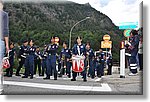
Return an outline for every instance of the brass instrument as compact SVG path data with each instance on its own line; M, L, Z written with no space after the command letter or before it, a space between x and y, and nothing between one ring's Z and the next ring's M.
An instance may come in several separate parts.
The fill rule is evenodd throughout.
M42 60L42 57L41 56L36 53L38 52L35 52L35 55L38 56L39 59Z
M62 59L61 59L63 64L64 61L63 68L66 68L66 60L65 62L66 59L64 54L62 54Z
M66 59L65 54L62 54L61 62L61 66L60 73L59 77L62 77L62 74L64 68L64 73L66 73Z
M89 55L90 54L86 54L87 68L91 67L90 66Z

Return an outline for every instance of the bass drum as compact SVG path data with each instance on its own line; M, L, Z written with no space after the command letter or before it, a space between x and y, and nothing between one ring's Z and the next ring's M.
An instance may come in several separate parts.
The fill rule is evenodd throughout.
M7 69L10 68L9 58L8 57L4 57L2 61L2 65L3 69Z
M84 61L85 57L83 56L77 56L79 55L72 57L72 70L75 72L83 72L84 70Z

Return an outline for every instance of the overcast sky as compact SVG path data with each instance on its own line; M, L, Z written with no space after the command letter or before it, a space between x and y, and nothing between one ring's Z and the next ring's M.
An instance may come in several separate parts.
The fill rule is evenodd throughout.
M141 0L69 0L67 1L71 1L82 4L89 3L92 7L101 12L105 14L111 18L114 24L115 23L117 25L119 25L119 23L126 22L138 22L139 18L139 4Z

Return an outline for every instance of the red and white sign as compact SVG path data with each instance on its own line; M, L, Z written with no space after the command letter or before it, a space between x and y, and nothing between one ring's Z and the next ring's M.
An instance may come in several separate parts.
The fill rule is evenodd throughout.
M72 58L72 70L75 72L83 72L84 70L84 61L85 57L83 56L75 56L73 57Z
M104 41L109 41L110 40L110 36L108 35L104 35L103 38Z

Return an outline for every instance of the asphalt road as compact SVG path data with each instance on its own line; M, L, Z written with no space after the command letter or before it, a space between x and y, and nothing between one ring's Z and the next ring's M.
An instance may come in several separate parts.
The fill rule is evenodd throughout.
M128 69L126 72L126 78L120 78L120 76L118 72L114 73L111 75L102 77L100 81L99 82L95 82L95 80L98 78L92 79L90 78L89 77L87 82L83 82L81 76L78 76L77 81L73 82L65 76L61 77L63 78L58 78L58 80L53 80L53 78L52 76L50 80L45 80L41 79L44 77L38 77L38 75L35 76L34 79L23 79L20 77L13 76L12 78L6 77L4 79L4 90L3 94L6 95L6 94L9 95L16 94L14 95L31 94L35 94L58 95L101 95L109 94L114 95L114 94L121 95L140 95L144 92L143 91L142 85L143 87L142 80L142 72L139 72L137 76L128 76Z

